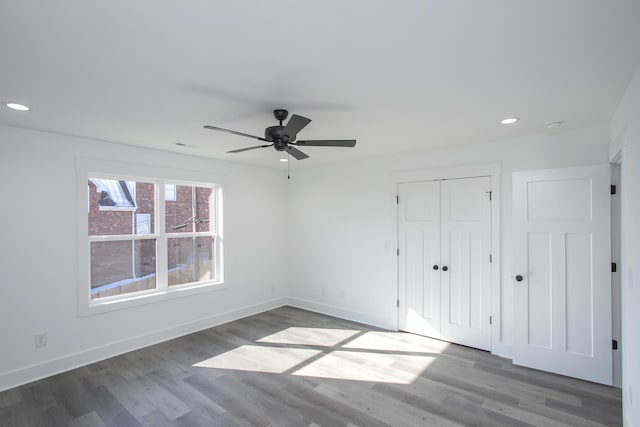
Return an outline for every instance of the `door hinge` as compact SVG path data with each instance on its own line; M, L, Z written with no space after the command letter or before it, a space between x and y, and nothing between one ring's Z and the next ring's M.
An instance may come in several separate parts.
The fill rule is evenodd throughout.
M492 254L490 254L489 258L489 262L492 263Z
M400 252L399 253L399 248L397 248L397 256L399 256Z
M486 191L485 193L489 195L489 199L491 202L492 198L492 191Z
M399 196L397 195L395 196L396 200L396 203L399 204Z
M399 300L398 298L397 303L397 307L399 308L400 307Z
M610 194L613 195L617 194L617 186L615 185L611 185L611 187Z
M612 340L612 348L613 350L617 350L618 348L618 341L616 340Z
M612 262L611 265L611 272L617 272L617 264L614 262Z
M492 316L490 316L489 321L490 325L492 325Z

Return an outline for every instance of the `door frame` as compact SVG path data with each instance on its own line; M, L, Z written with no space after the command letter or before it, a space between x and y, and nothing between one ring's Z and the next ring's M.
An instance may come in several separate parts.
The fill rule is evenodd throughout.
M502 165L498 162L480 164L458 165L446 167L392 172L390 186L390 207L393 213L394 223L395 242L397 249L399 245L399 222L397 205L398 185L404 183L490 176L492 199L491 210L491 251L492 255L491 272L491 294L489 312L492 317L491 332L491 353L511 357L511 346L502 343L502 313L501 246L501 179ZM400 284L398 256L394 264L394 275L396 283L396 300L400 301ZM400 308L397 306L395 330L399 329Z
M617 263L617 272L612 273L611 281L612 289L612 338L622 344L622 296L623 274L624 268L622 256L622 163L622 150L617 150L610 160L611 170L612 171L611 180L611 185L617 185L617 194L611 197L611 223L612 227L611 240L612 251L611 252L612 262ZM622 388L623 365L622 358L622 350L620 348L613 353L613 387Z

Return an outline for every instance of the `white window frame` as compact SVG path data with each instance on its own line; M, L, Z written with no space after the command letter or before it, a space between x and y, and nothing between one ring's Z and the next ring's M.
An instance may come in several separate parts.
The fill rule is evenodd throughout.
M162 210L163 244L165 248L164 253L165 258L164 265L168 266L168 243L169 239L181 238L212 237L214 238L213 258L214 270L217 276L218 267L216 263L217 245L216 241L218 240L217 232L218 222L218 213L215 207L217 204L218 192L215 184L198 183L190 182L172 182L170 184L176 186L176 201L177 199L177 186L185 186L203 188L212 188L212 197L209 203L210 220L209 223L209 231L195 231L195 225L192 221L193 230L189 232L167 232L165 225L166 216L165 214L166 200L161 200ZM204 282L193 282L168 286L170 288L183 288L193 286L198 284L211 282L208 281ZM163 190L168 183L165 180L162 186ZM168 277L165 277L165 282L168 283ZM216 276L212 281L218 281ZM168 270L163 273L168 275ZM191 214L195 214L192 210ZM195 258L193 262L197 262Z
M152 165L117 162L98 159L76 159L78 206L78 315L84 316L182 297L224 288L223 227L222 219L223 205L222 191L223 185L223 177L209 172L180 170L160 167ZM135 234L123 236L88 236L87 205L87 182L89 178L115 179L145 182L155 184L155 221L153 234ZM90 242L123 240L125 236L129 240L156 239L156 288L149 290L91 300L90 255ZM216 277L212 280L168 286L168 261L167 240L177 234L189 237L193 235L214 236L213 260ZM213 192L209 232L181 233L165 233L165 184L172 184L212 188Z

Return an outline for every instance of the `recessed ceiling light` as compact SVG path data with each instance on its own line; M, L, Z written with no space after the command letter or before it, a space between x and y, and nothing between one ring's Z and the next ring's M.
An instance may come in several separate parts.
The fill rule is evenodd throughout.
M509 117L511 118L506 118L500 121L501 124L507 125L516 123L520 119L517 117Z
M22 104L17 103L7 102L5 105L9 108L20 111L28 111L31 109L27 106Z
M280 158L279 161L282 162L288 162L288 158Z

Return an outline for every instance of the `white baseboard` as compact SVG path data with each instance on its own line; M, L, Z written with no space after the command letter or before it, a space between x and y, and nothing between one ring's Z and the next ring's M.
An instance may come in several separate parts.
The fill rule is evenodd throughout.
M292 297L287 298L288 305L299 308L352 321L361 323L372 326L391 330L395 330L395 325L391 325L382 323L379 318L374 317L366 313L354 311L335 306L320 303L308 300Z
M124 353L172 339L235 320L287 305L288 299L283 297L244 307L160 330L93 348L80 352L63 356L58 358L0 374L0 391L2 391L57 374L106 359Z

